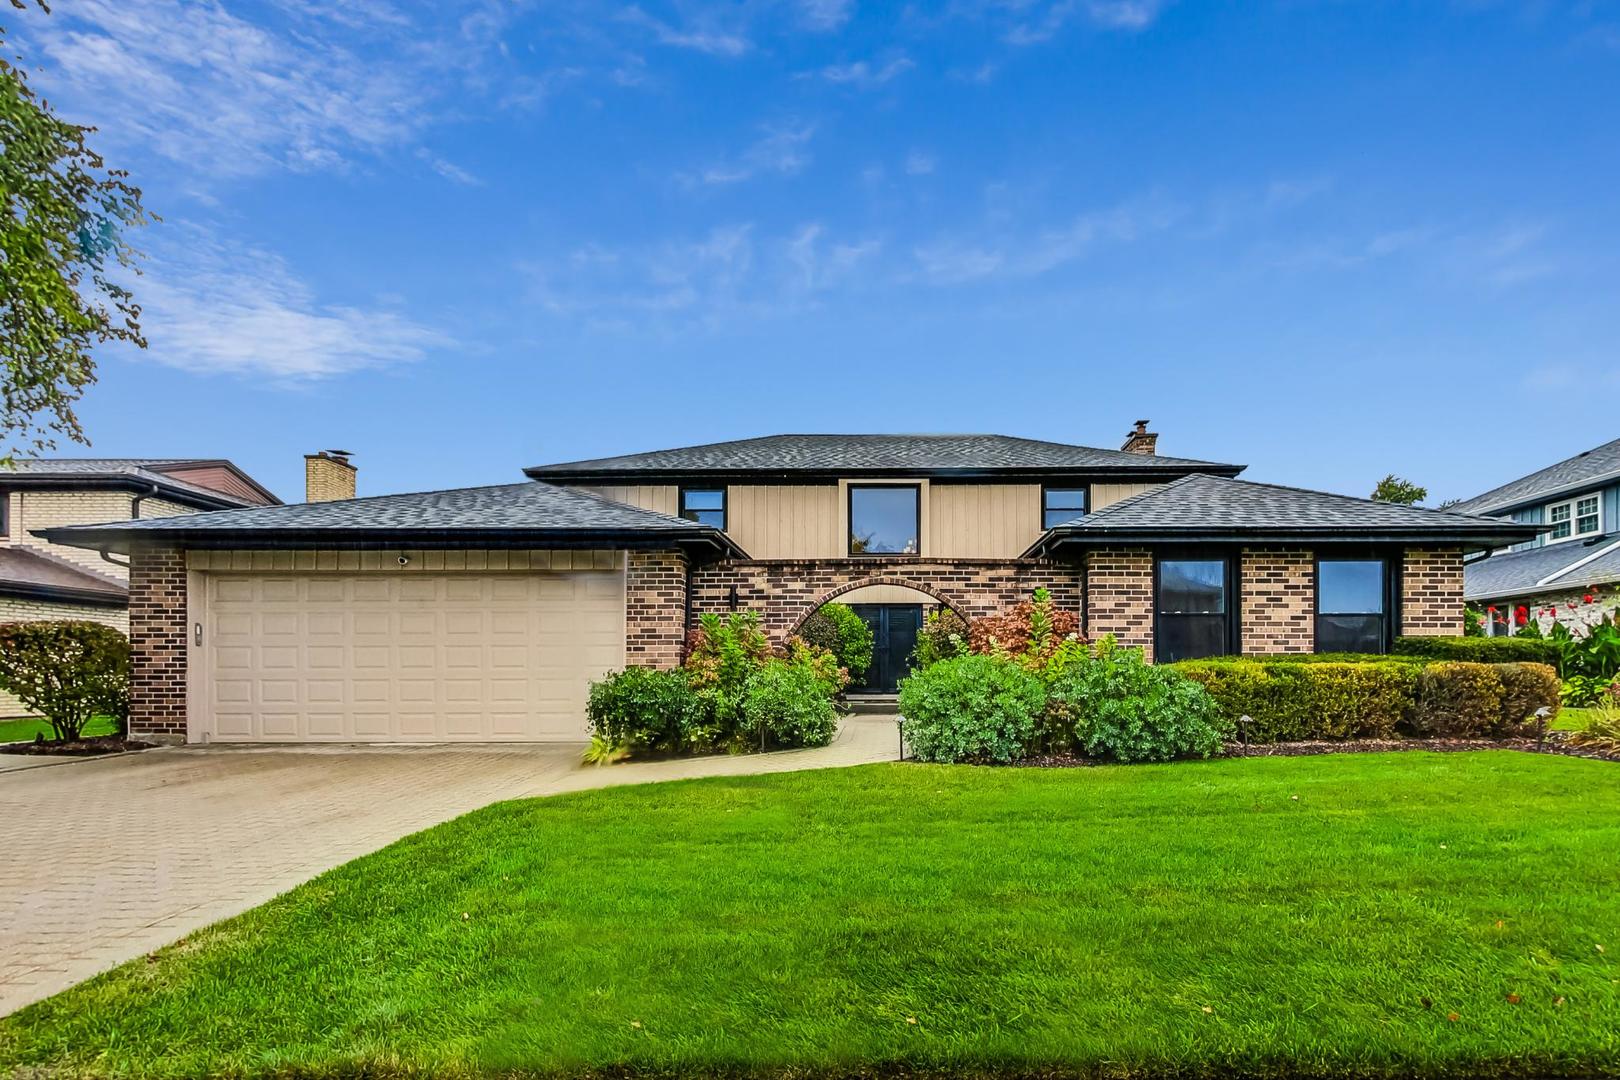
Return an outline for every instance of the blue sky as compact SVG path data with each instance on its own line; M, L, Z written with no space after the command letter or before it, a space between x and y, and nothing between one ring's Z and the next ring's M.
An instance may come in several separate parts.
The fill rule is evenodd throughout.
M93 144L132 174L163 221L141 234L147 352L108 350L81 412L98 455L229 456L287 498L301 498L301 453L330 446L354 450L366 493L510 481L523 465L782 431L994 431L1113 447L1137 417L1151 417L1163 453L1248 463L1250 478L1363 494L1390 470L1428 484L1435 498L1466 496L1620 434L1620 198L1620 11L1600 3L1201 3L1152 0L975 0L909 5L810 0L627 4L480 0L62 0L54 12L9 15L14 44L61 112L100 127Z

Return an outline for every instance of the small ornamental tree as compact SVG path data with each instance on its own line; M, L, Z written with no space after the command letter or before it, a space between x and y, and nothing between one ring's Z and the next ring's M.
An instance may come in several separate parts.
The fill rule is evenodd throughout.
M127 637L115 628L86 621L48 621L0 625L0 687L17 697L26 707L43 715L59 741L79 740L86 725L97 716L113 717L121 733L128 725L130 649Z

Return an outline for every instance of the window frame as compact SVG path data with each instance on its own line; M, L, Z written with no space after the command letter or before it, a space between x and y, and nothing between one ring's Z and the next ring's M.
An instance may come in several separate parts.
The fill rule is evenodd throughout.
M1224 651L1211 655L1218 656L1240 655L1242 636L1241 614L1243 605L1238 551L1225 547L1213 548L1174 548L1155 550L1153 558L1152 614L1153 620L1154 663L1168 663L1163 657L1161 625L1164 614L1160 609L1162 563L1169 561L1221 561L1224 566L1223 592L1225 607L1223 620Z
M1398 636L1401 619L1401 568L1403 561L1399 554L1386 551L1360 551L1324 552L1318 551L1313 554L1311 592L1312 654L1335 655L1321 650L1319 620L1322 615L1369 615L1364 612L1321 612L1321 566L1323 562L1381 562L1383 566L1383 622L1379 654L1388 655L1392 654L1394 638Z
M1047 524L1047 516L1051 512L1048 502L1050 493L1056 491L1080 491L1085 504L1077 515L1065 520L1072 520L1089 515L1091 511L1092 495L1091 485L1087 483L1066 484L1060 483L1043 483L1041 487L1040 521L1042 533L1058 526Z
M729 523L729 488L724 485L716 486L691 484L693 485L678 485L677 508L677 516L695 524L705 524L697 519L687 517L688 510L686 504L687 494L697 492L720 492L720 513L722 522L719 527L721 531L728 531ZM714 510L692 510L691 513L714 513Z
M922 555L922 514L923 486L916 482L888 482L858 483L847 483L845 496L846 556L852 558L881 558L920 559ZM912 491L914 496L914 532L917 548L916 552L857 552L852 549L855 538L853 504L855 493L858 489L902 489Z
M1543 511L1543 523L1555 527L1560 524L1567 524L1570 531L1564 536L1554 536L1550 531L1545 534L1547 544L1562 543L1604 535L1604 501L1601 492L1591 492L1546 504ZM1584 515L1579 512L1580 503L1590 501L1595 503L1594 514ZM1554 522L1553 517L1554 510L1567 508L1569 516L1562 522ZM1579 527L1582 518L1592 518L1596 524L1592 530L1582 531Z
M6 540L10 538L10 513L11 491L0 488L0 540Z

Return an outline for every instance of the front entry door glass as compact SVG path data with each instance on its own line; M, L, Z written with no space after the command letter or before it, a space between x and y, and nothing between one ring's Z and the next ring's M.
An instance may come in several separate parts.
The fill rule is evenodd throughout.
M909 673L911 656L922 624L922 609L920 605L852 605L852 610L872 627L874 638L874 652L872 664L862 681L851 686L851 690L872 693L892 693L897 691L899 681Z

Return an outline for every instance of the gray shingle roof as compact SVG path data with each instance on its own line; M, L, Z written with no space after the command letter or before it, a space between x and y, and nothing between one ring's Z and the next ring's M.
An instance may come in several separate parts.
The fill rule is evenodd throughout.
M660 472L676 474L797 473L858 475L862 473L978 473L1046 471L1112 471L1197 470L1236 474L1242 466L1188 459L1139 454L993 434L784 434L672 449L531 467L524 471L541 480Z
M402 542L410 540L550 539L564 541L641 538L702 541L728 549L735 546L713 527L615 502L593 494L530 481L514 484L368 497L350 500L246 508L186 516L56 528L41 533L52 541L94 548L113 540L125 551L129 541L143 536L182 537L190 543L227 540L276 546L277 540Z
M1587 586L1620 582L1620 536L1610 534L1590 543L1572 542L1545 545L1520 552L1497 554L1466 566L1464 594L1469 601L1524 597L1563 590L1576 590ZM1607 551L1576 569L1568 569L1580 560Z
M51 553L17 545L0 546L0 595L84 602L113 606L128 603L128 589L122 582L78 566Z
M1084 543L1159 540L1214 540L1224 536L1332 539L1338 541L1366 541L1388 539L1442 539L1487 546L1534 537L1536 529L1491 518L1378 502L1349 496L1212 476L1193 474L1127 498L1093 514L1050 530L1030 551L1047 550L1063 541Z
M1525 504L1539 501L1580 488L1597 485L1607 480L1620 480L1620 439L1616 439L1457 504L1453 508L1462 512L1481 514L1509 510Z
M119 481L131 486L155 486L185 502L199 501L208 506L245 506L245 500L225 492L177 478L160 471L161 467L185 464L203 459L174 458L18 458L7 468L0 468L0 485L10 475L31 482Z

